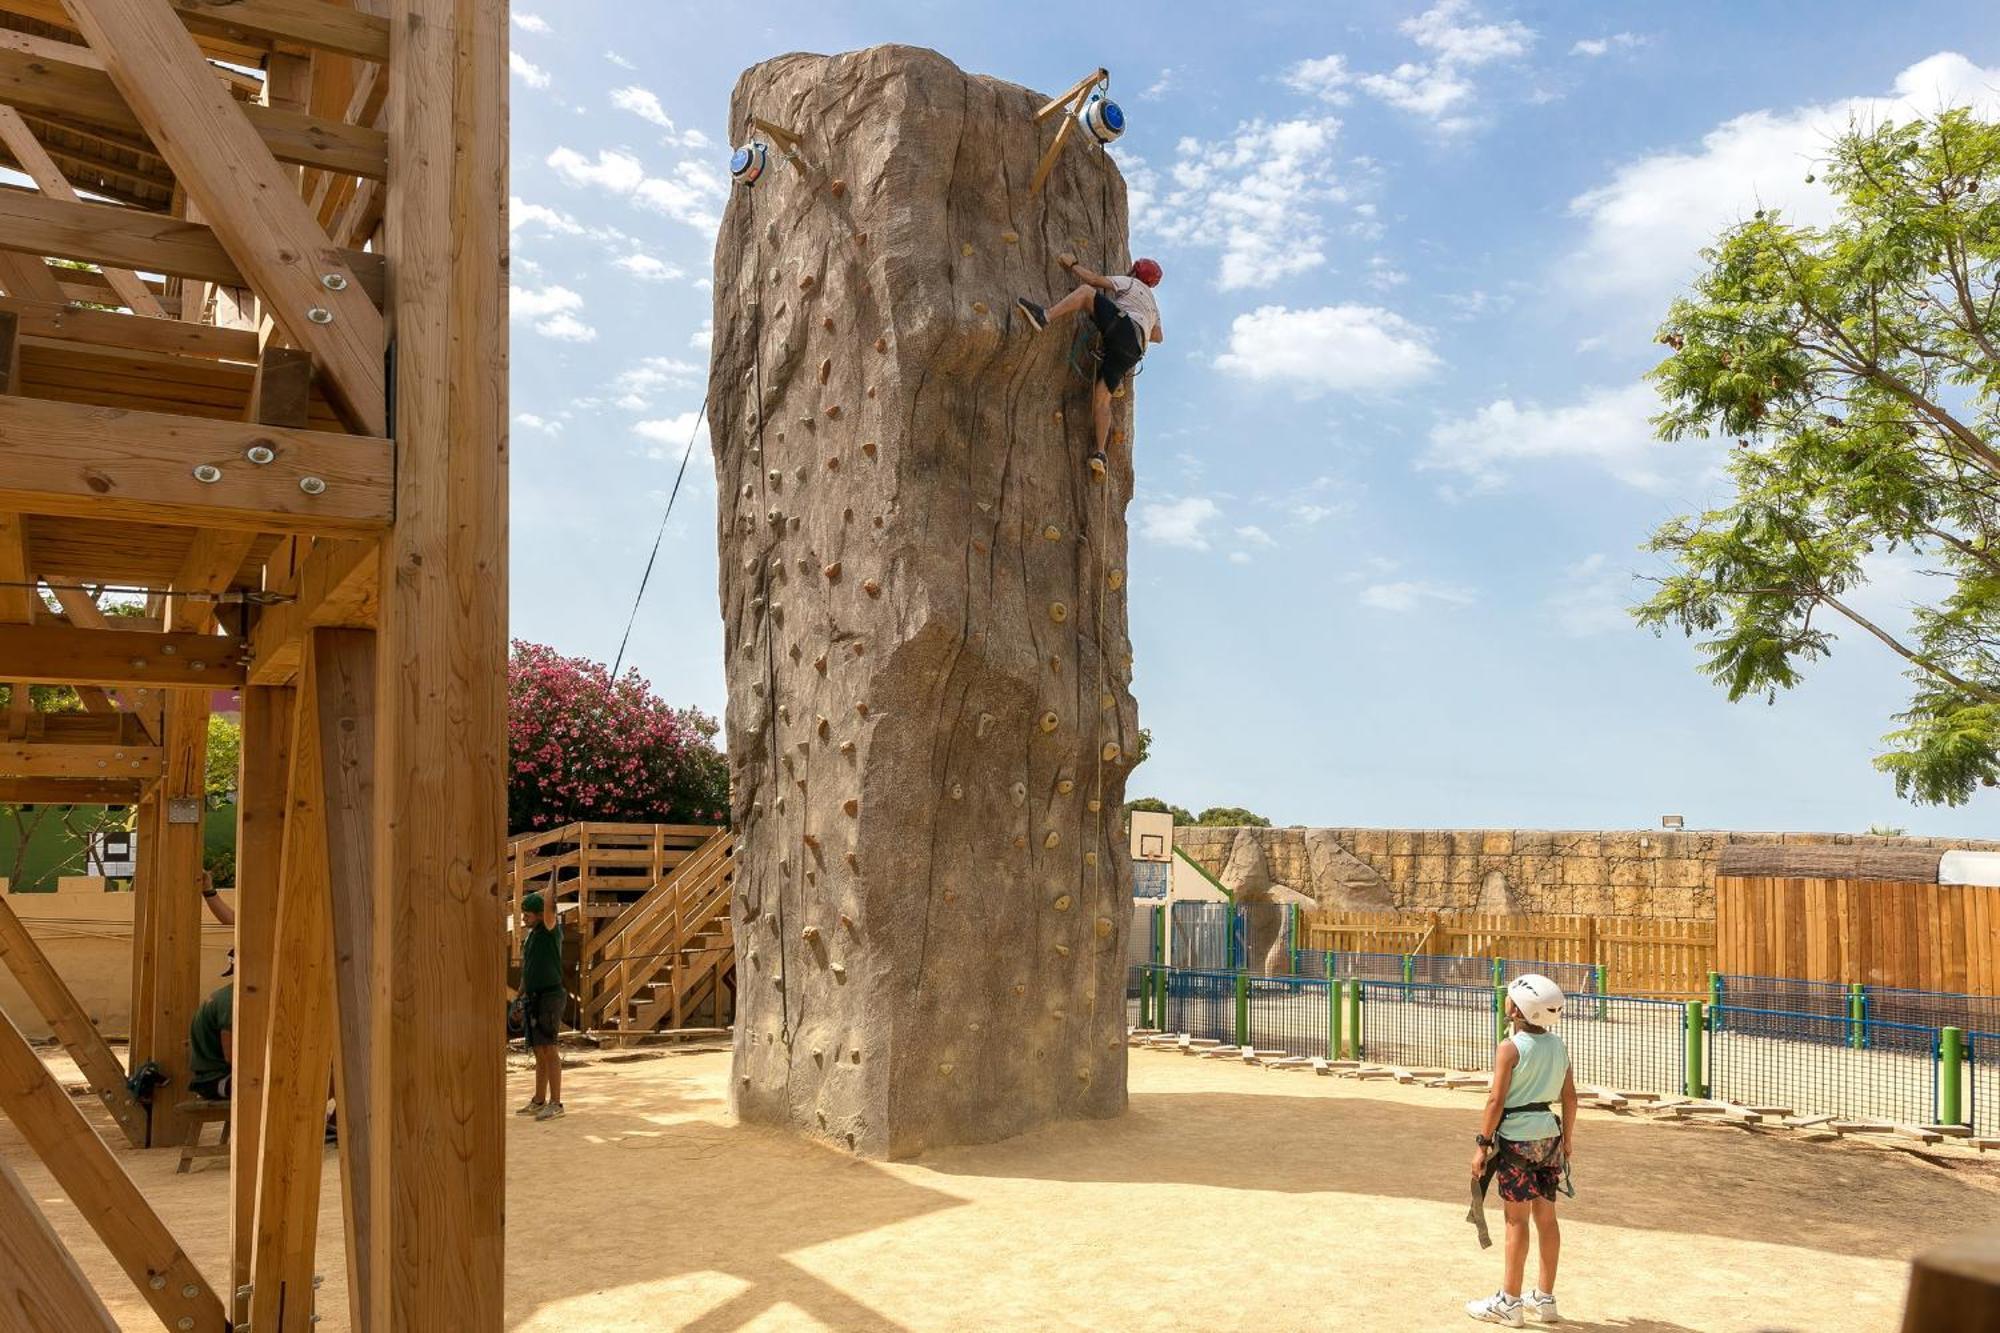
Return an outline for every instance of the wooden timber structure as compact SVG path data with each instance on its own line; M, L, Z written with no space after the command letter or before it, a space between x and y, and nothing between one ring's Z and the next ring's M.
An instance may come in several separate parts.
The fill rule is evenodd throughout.
M338 1103L351 1327L413 1333L501 1328L503 1203L502 864L505 848L507 18L502 0L0 0L0 160L29 184L0 184L0 685L0 800L136 806L139 836L130 1067L121 1064L1 900L0 956L47 1017L110 1117L89 1116L61 1090L11 1022L0 1017L0 1104L168 1330L305 1333L314 1320L314 1260L329 1079ZM200 815L208 715L215 689L241 690L242 725L229 1271L198 1272L100 1136L171 1148L183 1140L188 1022L214 981L199 974ZM111 1321L18 1177L0 1169L0 1305L38 1328L111 1329ZM27 685L75 685L84 713L41 716ZM147 1060L168 1079L143 1105L124 1083Z
M554 902L577 939L575 984L580 1026L605 1040L629 1039L662 1030L723 1029L733 1021L736 979L730 898L733 884L734 837L728 830L705 826L581 822L515 838L508 845L506 876L511 892L510 959L519 964L523 898L533 891Z

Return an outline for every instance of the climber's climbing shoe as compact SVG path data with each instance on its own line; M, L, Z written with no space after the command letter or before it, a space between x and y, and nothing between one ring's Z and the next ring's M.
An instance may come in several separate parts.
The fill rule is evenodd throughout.
M1093 452L1088 459L1088 465L1093 479L1100 480L1106 475L1107 467L1106 456L1101 452Z
M1026 298L1017 298L1016 306L1032 326L1038 331L1046 329L1049 321L1045 308Z

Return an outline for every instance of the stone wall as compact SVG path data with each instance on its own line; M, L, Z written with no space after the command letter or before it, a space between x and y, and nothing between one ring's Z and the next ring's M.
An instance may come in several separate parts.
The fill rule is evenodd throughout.
M1326 909L1603 915L1713 919L1715 863L1722 847L1741 844L1860 845L1909 850L2000 850L2000 842L1839 834L1703 831L1425 830L1181 827L1174 833L1177 847L1213 874L1242 901L1254 901L1277 885L1312 896Z

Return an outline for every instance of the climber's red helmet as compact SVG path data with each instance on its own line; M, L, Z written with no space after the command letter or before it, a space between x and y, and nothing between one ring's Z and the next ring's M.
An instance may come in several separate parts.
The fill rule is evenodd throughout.
M1131 276L1151 287L1156 287L1162 279L1163 271L1159 263L1150 258L1140 258L1134 262L1130 270Z

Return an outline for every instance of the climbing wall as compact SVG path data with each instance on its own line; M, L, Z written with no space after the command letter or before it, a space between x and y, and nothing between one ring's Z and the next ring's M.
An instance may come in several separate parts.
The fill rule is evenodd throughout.
M752 68L737 83L729 123L741 144L755 116L799 135L801 167L773 153L759 182L735 190L717 240L710 384L737 864L738 1011L733 1098L744 1120L791 1127L873 1158L1004 1137L1059 1119L1116 1115L1125 1108L1124 941L1132 889L1117 822L1136 733L1125 598L1131 402L1118 399L1109 480L1089 479L1089 387L1072 365L1072 328L1036 334L1011 309L1016 294L1058 295L1061 251L1113 273L1127 268L1125 185L1106 153L1074 133L1039 195L1027 186L1057 124L1032 119L1043 98L1015 85L966 74L934 51L892 45L838 56L789 55Z

